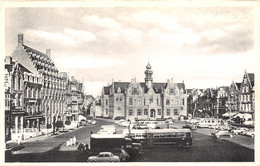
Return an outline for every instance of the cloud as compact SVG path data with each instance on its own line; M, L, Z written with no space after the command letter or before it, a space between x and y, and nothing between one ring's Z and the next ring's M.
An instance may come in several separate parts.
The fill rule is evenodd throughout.
M65 45L71 46L75 46L77 44L74 39L63 34L58 32L49 32L38 30L30 29L26 29L25 32L26 36L28 36L28 38L38 38L54 42L55 43L61 43Z
M28 36L28 38L38 38L46 40L53 43L58 44L60 43L67 46L76 46L79 44L96 40L96 36L92 33L87 31L78 30L70 29L66 29L62 32L64 33L56 32L49 32L38 30L30 29L26 29L25 32L26 36Z
M103 28L108 29L106 28L113 29L117 29L121 27L121 24L117 22L117 21L113 19L108 17L104 17L102 18L96 15L87 15L85 16L80 20L87 25L94 26L96 26L100 28Z
M80 20L87 26L94 27L96 28L92 31L95 31L99 38L103 40L107 40L115 42L128 42L134 44L138 44L141 42L141 38L142 34L141 31L135 28L123 25L124 24L120 23L114 19L107 17L101 17L96 15L92 15L88 16L89 15L85 16Z
M177 21L175 17L171 15L165 14L158 11L150 11L147 10L136 13L133 13L131 16L131 20L132 20L138 24L149 24L155 27L159 27L164 29L165 30L173 31L180 28L180 26Z
M84 42L88 42L93 41L97 39L95 35L92 33L87 31L79 30L70 29L66 29L65 28L64 33L67 35L72 38L76 41L80 43Z
M103 57L101 58L97 58L84 55L80 56L76 56L65 55L61 56L58 56L63 58L57 58L55 61L59 64L60 64L65 68L76 68L74 69L83 68L87 68L91 69L96 68L102 68L109 67L117 65L121 65L125 63L122 60L110 58Z

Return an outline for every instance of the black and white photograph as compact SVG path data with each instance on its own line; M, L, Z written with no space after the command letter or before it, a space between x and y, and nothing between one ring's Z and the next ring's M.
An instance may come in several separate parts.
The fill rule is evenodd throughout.
M183 4L171 1L145 1L141 3L134 1L102 1L98 3L78 2L73 3L65 2L56 4L49 2L15 3L2 3L1 23L4 40L2 59L2 69L1 76L3 84L2 99L2 142L4 151L3 164L32 163L71 163L87 165L96 162L108 163L121 162L128 164L178 163L182 162L197 163L213 162L218 165L224 162L251 165L257 164L257 145L259 137L259 113L255 110L259 109L257 80L259 67L259 22L257 18L259 6L255 1L233 1L209 4L187 3Z

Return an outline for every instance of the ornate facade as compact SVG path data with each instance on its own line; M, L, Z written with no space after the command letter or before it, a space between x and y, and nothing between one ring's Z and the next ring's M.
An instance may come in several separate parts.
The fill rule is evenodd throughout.
M171 117L175 119L182 115L185 116L187 115L187 99L188 95L186 94L185 85L184 83L174 83L173 79L169 80L165 83L154 83L153 81L151 65L149 63L146 67L145 74L145 82L137 82L135 78L130 82L112 82L110 86L103 87L101 99L102 113L104 117L109 117L114 118L117 116L123 116L131 120L138 118L141 119L147 119L166 118Z
M27 111L31 114L40 114L44 116L44 118L39 125L43 128L46 128L47 126L51 127L57 121L63 121L64 117L63 113L65 97L64 96L65 87L65 83L60 74L54 63L51 59L50 53L50 49L47 49L45 54L39 51L24 45L23 40L23 35L19 33L18 38L18 45L11 56L31 72L41 79L40 83L36 81L34 76L28 76L26 82L25 80L26 87L24 87L25 92L27 100L24 106L23 111ZM33 99L35 96L35 100L31 100L31 96L29 95L33 95ZM41 88L39 87L41 83Z

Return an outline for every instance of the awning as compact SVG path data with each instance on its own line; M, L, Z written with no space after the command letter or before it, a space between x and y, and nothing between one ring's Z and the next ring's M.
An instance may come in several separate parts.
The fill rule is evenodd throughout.
M247 120L251 118L252 120L252 114L248 113L239 113L237 114L233 117L238 117L239 116L241 118L245 118Z
M221 115L224 117L232 117L237 114L239 113L237 112L233 112L229 113L231 112L227 112Z

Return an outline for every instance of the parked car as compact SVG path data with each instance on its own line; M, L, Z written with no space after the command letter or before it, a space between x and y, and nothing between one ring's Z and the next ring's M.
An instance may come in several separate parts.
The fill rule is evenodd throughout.
M93 125L97 124L96 120L94 120L90 123Z
M119 125L121 123L127 120L122 119L120 120L115 121L115 123Z
M255 133L254 130L249 130L245 132L244 135L252 137L255 137Z
M238 128L231 130L231 132L237 135L238 134L243 134L244 131L248 131L248 129L243 127L239 128Z
M128 161L130 158L129 154L127 153L125 149L117 148L113 149L111 151L113 154L114 155L118 156L120 159L120 161Z
M186 122L184 126L183 127L183 128L187 128L191 130L196 130L197 128L198 127L194 124L189 122Z
M82 119L79 124L81 126L86 126L87 125L87 121L83 119Z
M100 152L99 155L95 156L90 156L87 161L90 162L120 162L120 158L118 156L114 155L110 152Z
M233 133L229 132L226 130L217 130L216 132L212 132L211 135L218 138L222 137L226 137L233 138L234 137Z
M129 121L124 121L120 123L117 125L127 127L131 124L130 123Z
M124 119L125 121L125 117L123 116L118 116L113 119L115 120L119 120Z

